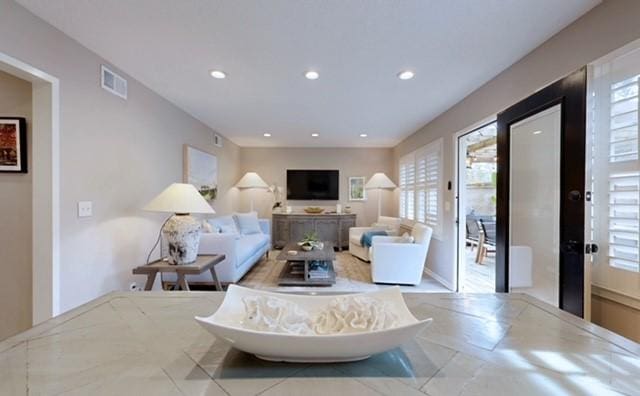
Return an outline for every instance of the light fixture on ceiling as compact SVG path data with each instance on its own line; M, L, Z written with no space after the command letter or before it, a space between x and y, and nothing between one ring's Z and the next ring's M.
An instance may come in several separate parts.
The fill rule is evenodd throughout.
M263 136L266 137L271 137L272 136L271 133L264 133Z
M362 138L366 138L368 135L365 133L361 133L359 136Z
M404 70L406 71L400 71L402 72L398 73L397 77L402 80L409 80L411 79L415 76L414 72L413 72L409 70Z
M215 78L216 79L222 79L226 78L226 73L220 70L211 70L210 73L211 77Z
M312 137L316 138L320 136L319 135L318 133L312 133L311 136Z
M310 70L305 73L305 77L310 80L315 80L319 78L319 73L316 71Z
M541 130L537 130L532 133L535 135L537 135L542 133L542 132Z

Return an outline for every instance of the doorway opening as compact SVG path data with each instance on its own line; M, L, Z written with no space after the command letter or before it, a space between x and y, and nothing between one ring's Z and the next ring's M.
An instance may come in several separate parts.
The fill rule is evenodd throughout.
M495 291L496 216L497 146L497 124L493 122L458 137L458 204L459 222L458 245L458 292L484 293Z
M60 286L59 252L60 248L60 195L59 191L60 181L60 83L57 78L35 67L4 53L0 52L0 71L31 83L32 118L31 133L31 142L27 142L31 152L30 169L32 189L31 193L32 235L31 261L32 265L32 301L31 318L33 326L61 313L59 300Z

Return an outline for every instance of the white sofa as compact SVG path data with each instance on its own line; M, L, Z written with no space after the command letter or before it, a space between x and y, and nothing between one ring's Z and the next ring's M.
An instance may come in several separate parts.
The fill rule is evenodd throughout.
M372 240L371 255L371 270L372 278L374 283L418 285L421 283L430 242L433 232L432 228L417 222L413 227L411 237L407 241L405 237L373 236Z
M236 224L232 214L215 218L207 221L213 226L210 232L203 232L200 239L199 254L225 254L225 260L215 266L216 273L220 281L224 283L234 283L240 280L263 256L267 255L271 248L270 221L266 219L258 219L261 233L242 234L238 228L221 232L215 225L220 224ZM212 282L210 274L206 273L196 276L190 277L189 281Z
M370 261L369 247L363 247L361 243L361 239L364 232L378 230L386 231L389 236L394 236L399 235L401 220L400 218L380 216L377 222L370 227L353 227L349 229L349 252L354 256L366 261Z

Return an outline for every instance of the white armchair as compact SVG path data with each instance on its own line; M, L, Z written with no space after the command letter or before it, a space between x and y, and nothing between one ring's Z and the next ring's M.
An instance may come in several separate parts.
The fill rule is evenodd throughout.
M400 218L380 216L377 222L370 227L353 227L349 229L349 252L354 256L366 261L370 261L369 248L362 246L361 239L364 232L376 230L384 230L391 236L399 235L401 220Z
M413 227L412 233L413 241L406 241L404 237L374 236L372 240L371 255L371 265L373 283L405 284L416 285L421 284L425 264L433 229L423 224L416 223Z

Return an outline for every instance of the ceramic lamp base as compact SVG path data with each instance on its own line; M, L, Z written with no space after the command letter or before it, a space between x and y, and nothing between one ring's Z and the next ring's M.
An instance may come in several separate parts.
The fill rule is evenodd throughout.
M163 229L164 234L169 246L169 253L168 260L170 264L178 265L189 264L195 262L197 257L200 239L200 230L201 226L199 221L187 214L176 214L168 220Z

